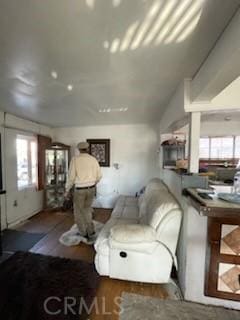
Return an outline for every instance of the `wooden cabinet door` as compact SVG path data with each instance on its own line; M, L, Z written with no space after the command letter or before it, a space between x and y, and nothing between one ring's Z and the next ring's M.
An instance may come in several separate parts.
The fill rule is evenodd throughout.
M39 190L43 190L45 185L45 153L46 149L50 146L52 142L51 138L44 136L38 135L38 188Z
M225 299L240 301L240 218L208 218L208 245L206 259L205 295Z

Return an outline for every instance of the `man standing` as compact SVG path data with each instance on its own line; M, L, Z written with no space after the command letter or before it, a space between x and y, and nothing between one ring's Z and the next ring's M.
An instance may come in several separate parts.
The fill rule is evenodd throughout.
M71 188L75 185L74 194L74 214L75 222L79 229L80 234L87 239L89 244L93 242L95 237L95 232L93 223L92 218L92 210L91 206L95 195L96 189L96 185L100 180L102 176L100 167L98 161L92 156L88 154L89 148L89 144L86 142L80 142L77 146L80 152L80 156L73 157L70 164L68 177L66 185L66 191L65 196L68 197Z

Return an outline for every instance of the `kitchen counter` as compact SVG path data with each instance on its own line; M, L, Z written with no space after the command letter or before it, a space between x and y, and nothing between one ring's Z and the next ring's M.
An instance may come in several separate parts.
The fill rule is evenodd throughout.
M215 194L211 194L212 200L205 199L198 195L196 188L190 188L186 189L188 196L189 196L189 200L191 203L199 213L199 214L203 216L214 217L239 217L240 219L240 205L219 199L216 194L222 192L230 193L232 189L232 187L228 186L211 186L215 189Z
M197 190L193 188L187 188L188 199L193 207L194 207L201 216L207 217L207 239L206 246L205 269L205 285L204 294L207 296L231 300L240 301L240 239L240 205L219 199L218 200L217 193L220 192L231 192L232 187L224 187L214 186L215 193L212 200L205 199L198 195Z

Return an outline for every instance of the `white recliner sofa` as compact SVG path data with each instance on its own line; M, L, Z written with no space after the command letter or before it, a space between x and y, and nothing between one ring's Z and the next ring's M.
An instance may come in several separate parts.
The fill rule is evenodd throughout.
M182 212L177 201L169 192L167 188L160 179L154 178L147 185L144 193L140 197L124 196L120 196L110 218L101 231L95 244L96 255L95 258L95 265L97 270L100 275L107 276L118 279L142 282L155 283L165 283L169 282L173 262L177 267L177 262L175 254L181 224Z

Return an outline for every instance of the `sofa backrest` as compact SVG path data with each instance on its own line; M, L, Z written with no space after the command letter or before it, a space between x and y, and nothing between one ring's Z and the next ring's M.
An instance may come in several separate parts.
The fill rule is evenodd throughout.
M173 196L168 192L164 190L160 191L156 190L153 190L148 196L146 199L145 206L145 215L144 212L140 218L141 223L150 225L151 226L155 229L157 229L159 225L166 215L172 211L170 210L179 209L179 205Z
M168 189L164 183L158 178L154 178L150 180L147 185L144 193L145 197L149 195L152 191L156 190L161 191L163 190L168 191Z
M154 178L150 180L145 189L145 193L140 196L138 201L139 213L139 217L145 219L145 216L147 212L147 205L149 201L150 198L152 198L153 194L157 195L163 192L168 192L168 188L164 184L159 178Z
M160 179L152 179L147 186L144 194L139 199L140 223L143 224L149 225L156 230L158 239L160 242L164 243L173 254L175 253L181 224L182 215L182 211L178 203L171 193L168 190L166 186L162 183Z

